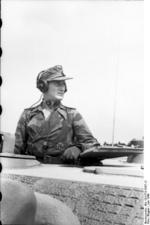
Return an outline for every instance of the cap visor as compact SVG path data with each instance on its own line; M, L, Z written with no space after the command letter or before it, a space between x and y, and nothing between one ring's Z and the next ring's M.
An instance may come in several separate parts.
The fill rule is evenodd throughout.
M48 81L54 81L67 80L74 79L71 77L58 77L56 78L51 79Z

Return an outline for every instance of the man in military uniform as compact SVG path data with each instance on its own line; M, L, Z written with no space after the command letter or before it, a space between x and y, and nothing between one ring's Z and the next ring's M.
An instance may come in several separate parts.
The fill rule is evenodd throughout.
M27 154L36 156L37 159L45 163L75 163L78 159L81 152L92 147L96 148L100 145L96 139L92 135L80 113L76 109L64 106L61 102L67 89L65 81L72 78L66 76L63 72L62 66L57 65L39 73L37 79L37 87L43 94L43 100L39 105L25 109L20 118L17 127L15 135L15 147L14 152L17 154Z

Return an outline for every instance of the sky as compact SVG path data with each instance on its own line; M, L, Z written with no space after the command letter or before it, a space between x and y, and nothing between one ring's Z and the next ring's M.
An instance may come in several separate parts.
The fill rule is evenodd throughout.
M1 130L14 133L21 113L24 109L29 107L40 98L40 93L36 86L36 79L37 75L41 70L46 69L55 65L62 65L65 74L74 78L74 79L67 81L68 91L63 101L63 105L76 108L83 116L94 136L102 143L105 141L111 142L112 138L114 111L115 107L115 124L114 141L128 142L133 138L142 139L144 130L143 124L144 102L143 98L144 54L144 1L98 1L87 0L73 1L56 0L58 1L47 0L13 1L6 0L2 2L2 13L3 23L1 39L3 50L3 56L1 61L2 69L3 84L1 92L1 100L3 107L3 115L1 121Z

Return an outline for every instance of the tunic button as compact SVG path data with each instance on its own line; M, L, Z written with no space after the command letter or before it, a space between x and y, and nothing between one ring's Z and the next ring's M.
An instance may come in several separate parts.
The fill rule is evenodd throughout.
M56 149L62 151L64 150L64 144L60 142L56 145Z
M43 144L43 149L47 150L46 149L48 148L48 144L47 141L44 141Z

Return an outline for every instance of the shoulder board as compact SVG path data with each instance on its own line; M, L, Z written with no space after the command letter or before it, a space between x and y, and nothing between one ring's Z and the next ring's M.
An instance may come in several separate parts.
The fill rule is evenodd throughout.
M62 108L70 110L76 110L76 108L66 106L62 105L61 106Z
M36 105L38 106L35 106L23 109L26 111L33 111L37 109L40 105Z

